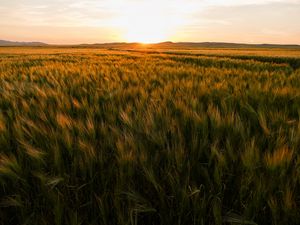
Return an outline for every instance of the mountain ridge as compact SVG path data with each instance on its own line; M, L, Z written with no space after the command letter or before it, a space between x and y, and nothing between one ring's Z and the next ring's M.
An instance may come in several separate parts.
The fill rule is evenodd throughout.
M61 46L84 47L103 47L107 48L130 47L135 47L158 48L189 48L225 48L295 48L300 49L300 45L294 44L266 44L268 43L260 44L234 43L224 42L174 42L168 41L157 43L144 44L136 42L129 43L125 42L98 43L90 44L61 44L63 45L55 44L49 44L42 42L20 42L16 41L0 40L0 46L4 47L9 46L14 46L18 47L25 46L30 46L34 47L43 46Z
M4 40L0 40L0 46L17 46L15 47L22 46L48 46L48 44L41 42L24 42L12 41Z

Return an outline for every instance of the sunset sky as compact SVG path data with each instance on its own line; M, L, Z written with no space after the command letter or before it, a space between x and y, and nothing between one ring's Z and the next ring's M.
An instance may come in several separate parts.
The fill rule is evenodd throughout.
M0 0L0 39L18 41L39 41L56 44L92 43L115 42L135 42L188 41L201 42L205 41L222 42L259 43L300 44L300 0L180 0L63 0Z

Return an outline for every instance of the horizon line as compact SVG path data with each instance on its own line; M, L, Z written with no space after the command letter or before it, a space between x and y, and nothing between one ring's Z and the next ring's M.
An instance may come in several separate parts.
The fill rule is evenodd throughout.
M207 41L175 41L177 42L171 41L166 41L149 43L137 42L116 41L110 42L103 42L87 43L81 42L83 43L51 43L40 41L35 41L37 40L31 41L20 41L10 40L0 39L0 42L5 42L13 44L25 44L23 45L30 44L38 44L52 46L69 46L90 45L98 45L119 44L136 44L147 45L168 44L223 44L244 45L267 45L288 46L299 46L300 48L300 44L292 43L265 43L267 42L261 43L237 42ZM1 43L0 44L1 47Z

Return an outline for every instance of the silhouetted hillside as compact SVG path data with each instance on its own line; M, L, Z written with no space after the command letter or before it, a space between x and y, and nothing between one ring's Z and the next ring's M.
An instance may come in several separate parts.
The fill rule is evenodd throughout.
M233 43L211 42L177 42L167 42L148 44L134 43L130 43L120 42L122 43L118 43L88 44L83 44L79 46L82 47L89 47L110 48L123 49L140 48L145 48L152 49L150 48L173 49L206 48L281 48L296 49L294 48L300 49L300 45L290 45L268 44L253 44Z
M0 40L0 46L44 46L48 45L46 43L38 42L16 42L4 40Z
M172 49L207 48L275 48L300 49L300 45L292 45L270 44L246 44L240 43L206 42L165 42L149 44L135 43L118 42L112 43L100 43L90 44L68 45L49 45L45 43L41 42L17 42L2 40L0 40L0 46L46 46L69 47L94 47L98 48L127 49L145 48L152 49L150 48Z

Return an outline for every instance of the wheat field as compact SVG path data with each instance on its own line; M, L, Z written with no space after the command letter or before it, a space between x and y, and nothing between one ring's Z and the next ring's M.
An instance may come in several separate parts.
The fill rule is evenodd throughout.
M260 224L266 225L299 224L300 218L300 51L283 49L201 49L196 50L140 49L62 48L56 47L40 48L0 48L0 224L61 225L99 225L183 225Z

